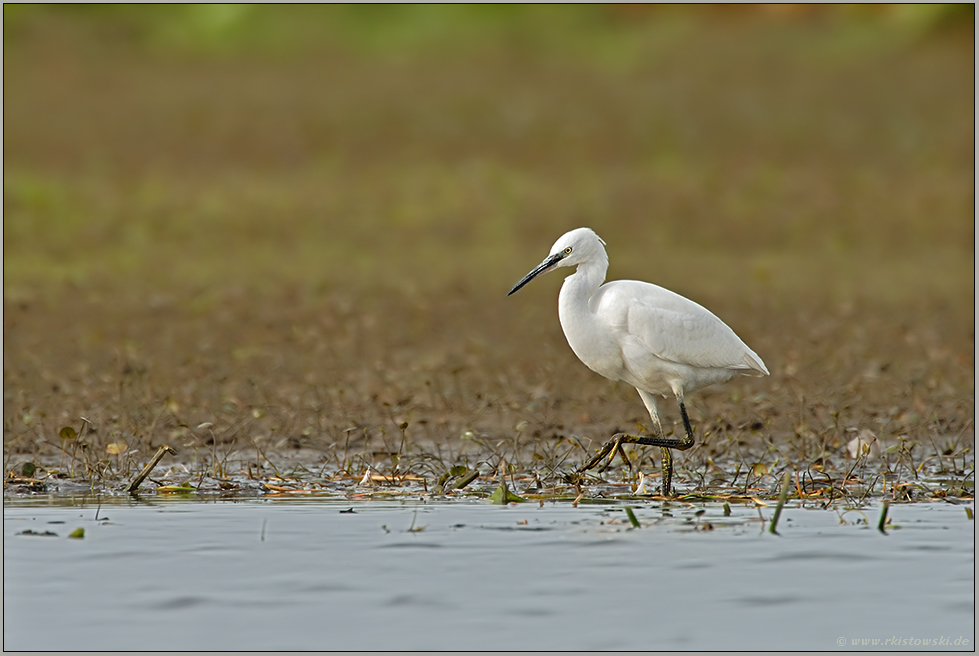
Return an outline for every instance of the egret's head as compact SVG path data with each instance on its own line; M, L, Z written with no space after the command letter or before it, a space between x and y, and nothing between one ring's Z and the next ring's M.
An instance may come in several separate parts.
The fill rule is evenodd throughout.
M542 262L515 285L507 295L513 294L537 276L560 267L575 266L599 258L606 260L604 242L596 233L589 228L583 227L568 232L561 236L553 245L548 256Z

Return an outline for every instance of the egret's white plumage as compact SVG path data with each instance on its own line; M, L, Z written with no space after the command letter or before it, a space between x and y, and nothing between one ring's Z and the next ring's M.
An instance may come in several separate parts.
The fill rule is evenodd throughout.
M537 276L560 267L577 267L576 271L565 279L559 295L559 318L568 343L580 360L592 370L614 381L623 381L637 388L661 436L662 432L654 395L674 394L680 404L689 441L684 447L678 443L669 448L689 448L692 437L683 403L685 393L728 380L738 374L765 375L769 373L763 361L725 323L699 304L654 284L627 280L604 283L609 261L602 240L590 228L579 228L566 233L555 242L547 258L509 291L511 295ZM664 439L636 438L632 442L659 445ZM668 493L668 480L664 471L664 483Z

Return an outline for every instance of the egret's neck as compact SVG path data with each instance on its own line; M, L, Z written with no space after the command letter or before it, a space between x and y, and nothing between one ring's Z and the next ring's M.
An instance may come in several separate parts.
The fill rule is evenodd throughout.
M566 278L562 286L559 296L559 313L562 317L562 321L572 313L576 314L581 312L589 307L589 301L605 280L608 264L608 258L603 251L598 257L578 265L576 272Z

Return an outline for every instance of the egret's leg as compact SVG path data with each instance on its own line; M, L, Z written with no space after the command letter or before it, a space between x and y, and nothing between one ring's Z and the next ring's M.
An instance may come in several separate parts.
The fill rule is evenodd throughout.
M630 443L635 444L661 447L665 452L663 459L663 488L664 496L670 496L670 486L672 475L672 456L669 449L685 450L693 446L692 438L686 435L682 438L676 437L655 437L630 435L621 433L612 437L587 464L579 469L579 473L586 471L593 468L612 452L620 448L622 444Z
M628 442L628 435L621 433L616 435L604 444L597 454L591 459L587 465L579 469L579 473L592 469L608 456L609 461L601 471L604 471L611 463L615 456L619 451L622 442Z
M671 485L673 470L673 462L672 451L666 447L661 447L661 470L662 474L661 485L661 489L663 496L671 497Z
M673 473L673 462L672 453L670 449L666 447L661 447L661 470L662 476L661 488L664 496L670 496L672 475ZM665 435L658 414L658 410L655 396L641 390L637 390L655 424L656 430L656 435L662 437Z
M608 461L599 471L604 472L612 463L616 455L621 453L621 445L623 441L628 442L627 440L617 438L623 438L627 436L624 432L615 436L605 444L595 457L584 467L579 472L585 471L594 467L600 462L607 457ZM638 389L637 390L656 428L657 435L662 436L664 435L658 412L655 396Z
M673 469L673 461L670 449L687 450L694 444L693 432L684 405L682 392L674 390L680 410L685 432L683 437L667 437L663 435L656 408L655 399L647 393L640 391L640 395L647 407L660 433L658 437L630 435L622 433L616 435L605 444L591 461L590 461L578 471L583 472L594 467L611 452L614 454L624 443L629 443L661 447L663 453L662 460L662 491L664 496L672 496L671 486Z
M671 485L673 470L673 460L672 451L667 447L661 447L662 457L662 479L661 488L664 496L671 496ZM684 450L693 446L694 442L693 433L683 401L683 397L681 392L676 392L676 396L685 430L685 437L681 439L681 445L671 448L677 448Z
M661 488L664 496L670 496L672 476L673 472L673 462L672 453L670 449L666 447L661 447L661 470L662 476ZM656 435L661 437L665 436L658 413L658 409L655 396L637 389L656 427Z
M627 459L621 448L621 440L611 440L610 442L612 445L611 451L608 455L607 463L598 471L603 472L610 467L614 459L617 454L622 456L623 460Z
M655 396L646 392L637 389L642 400L650 416L654 423L656 430L656 434L659 436L664 436L664 432L662 426L658 413L658 409Z

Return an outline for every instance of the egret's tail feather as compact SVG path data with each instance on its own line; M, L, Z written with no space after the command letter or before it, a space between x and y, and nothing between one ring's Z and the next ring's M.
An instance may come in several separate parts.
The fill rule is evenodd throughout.
M750 352L745 354L743 361L746 368L752 371L744 372L749 375L758 376L766 376L771 374L761 358L752 352Z

